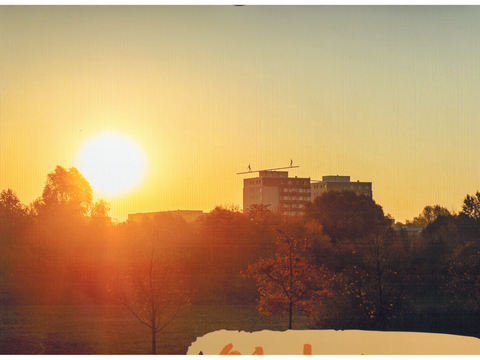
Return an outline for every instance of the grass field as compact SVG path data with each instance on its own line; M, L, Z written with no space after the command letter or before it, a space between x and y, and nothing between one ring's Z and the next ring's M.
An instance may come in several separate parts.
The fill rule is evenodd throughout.
M151 346L149 329L135 318L122 306L24 306L20 307L0 307L0 354L149 354ZM280 322L274 318L261 317L254 306L226 305L222 306L192 306L189 311L181 314L161 332L157 336L157 353L162 354L185 354L191 343L204 334L220 329L233 330L256 331L264 329L277 330L287 330L287 323L285 319ZM300 329L306 329L309 323L307 319L299 319L296 325Z

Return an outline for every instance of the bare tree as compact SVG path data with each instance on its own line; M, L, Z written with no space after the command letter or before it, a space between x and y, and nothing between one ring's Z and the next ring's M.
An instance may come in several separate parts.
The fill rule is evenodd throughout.
M189 306L189 297L187 292L182 289L179 273L175 268L173 263L166 260L162 253L162 249L154 239L150 238L144 241L140 241L134 254L134 258L131 268L131 273L127 278L129 280L121 293L117 288L117 296L120 301L139 321L150 329L152 346L151 353L156 355L156 335L174 320L181 309Z

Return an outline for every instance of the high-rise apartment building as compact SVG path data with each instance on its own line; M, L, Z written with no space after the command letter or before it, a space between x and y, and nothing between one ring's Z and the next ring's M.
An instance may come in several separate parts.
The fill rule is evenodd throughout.
M265 170L259 172L259 177L244 179L243 196L243 208L244 212L248 211L249 207L254 204L270 205L269 209L273 211L279 210L286 215L297 215L303 213L305 208L305 204L311 201L325 192L331 190L351 190L357 192L355 193L372 197L372 182L350 182L350 176L323 176L321 181L312 181L308 178L288 177L288 171L277 171Z
M279 210L286 215L297 215L303 213L305 204L311 201L311 193L310 178L288 177L288 171L275 171L265 170L259 172L259 176L255 178L250 178L244 179L243 198L243 208L244 212L248 211L249 207L254 204L270 205L268 209L275 211Z
M372 183L370 182L352 182L350 180L350 176L331 176L323 176L321 181L311 181L311 190L312 200L319 196L323 193L330 190L350 190L355 191L358 195L362 194L367 196L372 197Z

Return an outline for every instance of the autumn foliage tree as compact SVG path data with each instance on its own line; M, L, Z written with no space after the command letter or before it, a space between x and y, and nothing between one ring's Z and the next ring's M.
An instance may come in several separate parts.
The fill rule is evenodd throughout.
M277 250L273 258L264 258L249 266L245 274L255 279L260 296L257 307L260 313L267 316L276 315L280 320L288 315L288 328L292 329L294 314L302 313L307 317L314 317L317 313L316 307L321 304L322 298L330 294L330 277L327 271L323 266L319 267L312 265L308 260L306 254L309 249L309 245L305 238L277 229L278 236L276 240Z

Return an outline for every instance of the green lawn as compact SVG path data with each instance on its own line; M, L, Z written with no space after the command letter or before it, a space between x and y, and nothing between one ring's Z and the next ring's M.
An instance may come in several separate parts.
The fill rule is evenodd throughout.
M135 318L122 306L24 306L20 307L0 307L0 354L149 354L151 346L149 329ZM256 331L264 329L277 330L287 330L287 319L280 322L274 318L261 317L254 306L230 305L232 306L192 306L188 312L181 314L157 336L157 352L161 354L185 354L191 343L204 334L220 329L233 330ZM299 329L306 329L309 323L307 319L299 319L297 325Z

